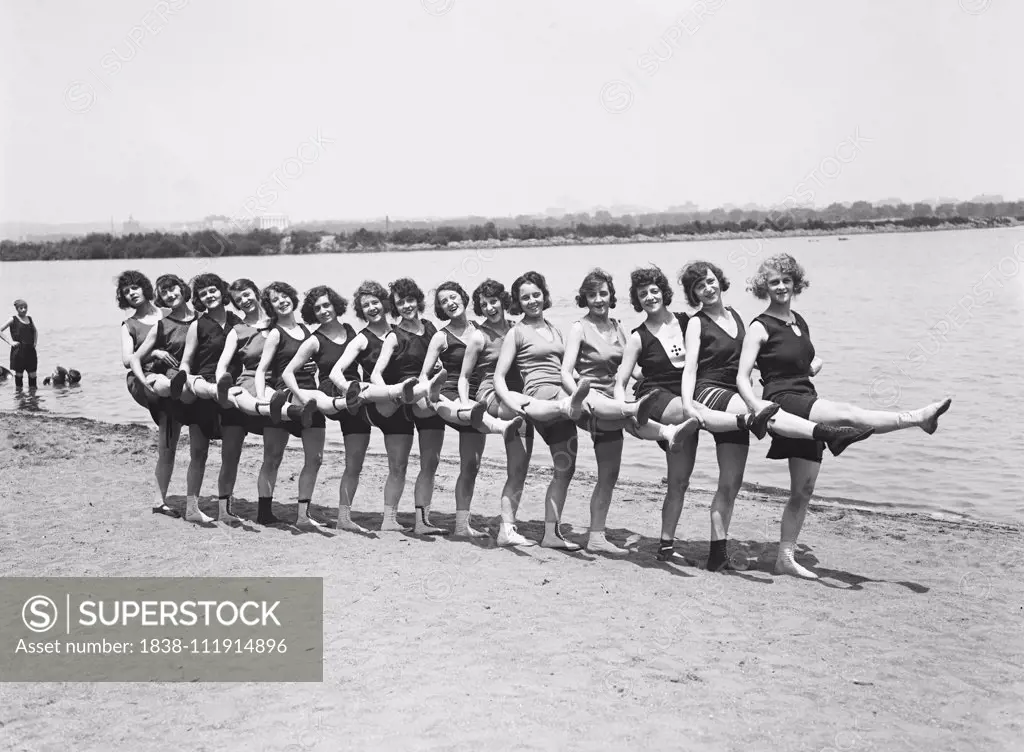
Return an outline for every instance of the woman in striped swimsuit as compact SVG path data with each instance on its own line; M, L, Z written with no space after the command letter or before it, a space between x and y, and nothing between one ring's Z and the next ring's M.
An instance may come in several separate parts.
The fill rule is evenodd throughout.
M486 405L472 401L460 402L458 387L468 342L477 326L467 318L468 293L456 282L441 283L435 292L434 311L438 320L448 322L431 338L420 375L421 381L426 381L438 363L448 373L438 399L431 407L446 423L457 431L459 436L460 470L455 489L456 506L455 537L488 537L487 533L473 529L470 523L470 510L480 464L488 433L503 434L516 432L524 421L518 416L509 421L496 418L488 414ZM475 394L478 385L470 374L469 390Z
M158 427L161 438L157 443L158 454L155 471L158 495L153 511L173 516L178 516L166 503L166 496L173 470L180 425L174 421L168 403L146 388L144 379L140 380L131 369L133 355L139 350L150 332L154 330L162 318L162 312L153 304L154 290L149 279L139 271L130 270L122 273L117 280L117 301L121 309L133 309L133 314L123 322L121 330L121 352L123 365L127 369L126 384L129 392L135 401L150 412L151 418ZM144 377L159 365L165 367L177 367L178 360L163 350L153 350L139 366Z
M811 379L823 366L816 354L806 322L791 307L793 299L809 285L803 268L787 253L766 258L750 282L749 289L758 299L769 299L769 307L751 322L743 343L737 378L738 392L749 408L754 409L771 400L793 415L815 422L835 423L868 429L880 434L917 426L930 435L937 430L939 417L950 408L950 398L916 410L899 413L864 409L850 404L819 399ZM795 561L795 547L820 468L825 442L821 439L797 439L776 435L767 456L771 459L788 459L792 491L782 517L780 542L775 567L776 572L814 580L819 576ZM756 363L764 387L761 401L756 398L751 385L751 373Z
M464 405L473 402L485 406L487 415L492 418L517 418L517 414L498 400L494 383L495 370L506 334L514 327L514 323L506 318L506 312L511 305L511 297L500 282L488 278L474 290L472 296L474 313L485 318L468 337L458 384L459 400ZM501 523L497 539L498 546L533 546L536 542L518 533L515 523L532 454L534 433L532 427L526 424L521 431L505 431L503 435L507 460L507 476L501 495ZM505 376L507 387L514 392L522 392L523 382L517 368L511 366Z
M617 304L612 276L600 269L595 269L584 278L576 298L577 306L588 309L587 315L573 324L569 334L562 363L561 376L565 390L576 388L577 382L574 373L590 382L591 388L584 403L584 415L581 420L591 431L598 470L598 479L591 497L591 514L587 551L623 556L628 552L612 544L605 537L605 524L621 463L624 427L639 438L665 442L670 448L678 447L686 436L696 430L697 422L693 420L672 426L665 426L649 420L649 412L653 407L655 393L649 392L638 402L622 402L614 399L614 386L627 338L619 320L610 318L609 311Z
M300 347L282 373L285 384L300 401L313 402L324 415L338 423L342 432L345 448L345 469L339 485L339 504L336 528L363 533L368 532L351 520L351 507L357 488L370 437L371 427L364 409L352 414L347 409L344 393L328 378L348 346L357 336L351 325L338 321L347 309L347 300L328 286L316 286L306 294L301 310L302 319L308 324L318 324L318 328ZM316 364L319 385L316 390L302 389L298 382L300 371L311 361ZM348 381L359 381L358 367L354 361L343 374Z

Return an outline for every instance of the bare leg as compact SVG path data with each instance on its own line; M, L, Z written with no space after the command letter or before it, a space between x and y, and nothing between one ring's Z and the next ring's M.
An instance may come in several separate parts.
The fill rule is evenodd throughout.
M298 479L298 498L296 524L301 527L323 528L325 526L314 518L309 516L309 506L315 490L316 482L323 458L326 429L310 427L303 430L301 435L304 457L304 463Z
M547 489L545 499L545 533L540 546L572 551L579 550L580 546L563 538L559 526L570 482L575 473L578 444L577 438L573 435L570 439L549 445L553 463L552 477Z
M429 520L430 507L433 495L435 478L446 429L417 430L420 455L420 467L414 487L414 501L416 509L416 519L414 531L418 534L425 535L445 534L449 532L431 524Z
M351 508L358 486L362 469L371 436L367 434L350 434L344 437L345 451L345 469L339 485L339 506L336 528L357 532L366 532L366 530L351 520Z
M159 497L156 510L166 514L170 513L177 516L166 504L167 493L173 472L177 446L181 429L181 425L172 419L167 412L161 412L157 443L157 460L155 470L155 477L158 489Z
M501 495L501 516L502 520L497 541L498 546L534 546L536 542L519 534L515 525L516 519L529 469L529 461L532 455L534 435L533 430L528 430L525 437L514 434L507 436L505 440L507 475Z
M408 434L391 434L384 437L388 461L389 472L384 487L384 517L382 522L381 531L395 531L404 532L406 529L399 525L396 518L398 506L404 489L409 458L413 441L413 436Z
M782 516L780 541L775 568L775 574L787 574L808 579L817 579L818 575L797 563L794 558L796 542L802 527L820 468L820 463L798 458L789 458L789 465L791 480L791 495Z
M620 472L623 442L621 438L613 441L595 441L594 449L598 472L598 476L590 501L590 524L586 548L587 552L597 552L617 556L627 555L628 551L617 546L608 541L605 535L606 521L614 490Z
M218 520L228 522L237 521L237 517L231 512L230 506L237 477L237 473L246 432L244 428L236 426L222 426L221 465L218 481L219 509Z
M456 509L456 525L454 535L462 537L489 537L487 533L475 530L470 523L470 509L474 494L482 456L487 438L486 434L472 433L459 433L460 470L455 489Z
M209 440L197 426L189 426L190 448L190 462L187 472L186 517L188 521L204 523L212 522L212 519L203 513L198 506L198 499L204 477L209 448Z
M171 396L170 383L170 379L164 375L160 374L150 374L146 377L146 381L158 397L167 398Z
M711 520L711 544L707 567L708 571L717 571L728 566L728 532L736 498L741 487L749 449L748 445L738 444L719 444L716 448L719 470L718 485L711 504L710 516Z
M918 427L931 435L937 430L939 417L949 409L952 400L946 399L916 410L897 413L888 411L867 410L848 403L842 403L818 399L811 408L810 419L815 422L833 423L874 428L876 433L881 434L912 427Z
M680 451L666 454L667 470L667 488L662 510L662 526L658 554L658 560L690 564L682 555L674 551L674 540L679 518L683 508L686 493L695 462L697 445L697 434L685 438Z

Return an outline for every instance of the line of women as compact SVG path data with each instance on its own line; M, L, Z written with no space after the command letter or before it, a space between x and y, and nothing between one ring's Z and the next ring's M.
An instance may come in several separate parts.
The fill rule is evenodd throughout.
M658 444L665 453L668 478L657 559L691 565L673 545L701 430L714 435L720 477L711 508L708 570L731 570L726 541L735 501L743 479L750 437L773 436L768 458L788 460L792 490L783 515L775 572L814 579L817 575L794 560L795 547L826 446L834 456L871 435L916 426L932 434L950 399L908 412L875 411L818 398L811 379L821 369L806 322L790 305L808 284L803 268L785 253L764 260L747 289L769 306L747 326L721 299L730 286L721 269L705 260L688 264L677 278L694 315L672 312L673 287L657 266L632 272L628 300L646 318L628 334L611 312L618 302L612 276L597 268L584 277L575 300L585 314L564 334L543 315L552 300L544 275L529 270L507 288L490 278L468 293L453 280L438 285L430 302L441 329L423 317L427 299L416 281L362 282L353 295L354 314L364 325L358 332L340 320L349 302L329 286L316 286L301 298L293 287L277 280L260 289L248 278L227 283L215 274L201 274L189 283L167 274L152 283L138 271L125 271L117 281L118 305L135 311L122 326L122 352L130 392L161 428L156 473L159 495L154 511L177 516L166 502L181 426L189 426L190 445L185 518L198 524L213 522L198 506L211 438L221 438L218 520L239 523L232 502L245 433L262 434L264 451L258 478L258 524L279 524L273 505L279 466L290 437L301 439L305 459L298 480L296 526L313 530L326 526L309 512L323 455L327 421L337 422L345 441L345 468L339 487L337 529L366 533L350 516L372 430L382 432L388 461L380 531L406 531L397 518L414 438L418 440L419 466L413 490L415 535L448 534L431 521L434 481L447 428L458 433L460 465L455 491L455 536L488 537L471 525L471 507L487 436L501 436L507 459L497 538L498 546L536 545L517 531L516 523L536 435L548 446L553 468L544 499L545 527L540 546L575 552L581 545L564 537L559 526L576 465L578 430L590 433L599 474L591 496L586 551L616 557L629 553L604 535L626 434ZM755 366L764 389L758 398L751 383Z

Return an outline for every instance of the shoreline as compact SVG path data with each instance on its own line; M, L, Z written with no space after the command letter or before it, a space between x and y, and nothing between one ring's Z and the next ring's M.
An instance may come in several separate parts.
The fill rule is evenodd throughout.
M883 506L886 502L822 495L815 493L808 507L810 512L823 513L841 511L890 520L950 525L966 529L1024 533L1024 523L1010 523L980 519L950 511L935 511L901 510ZM62 416L53 414L0 411L0 415L40 423L79 427L91 431L147 440L156 434L150 423L118 423L83 417ZM783 508L788 498L788 489L744 481L736 503L754 503ZM643 490L653 498L661 499L666 479L663 474L659 480L626 477L619 480L612 501L614 510L617 495L623 490L629 493ZM691 484L686 496L686 504L709 508L716 489ZM598 477L594 471L577 468L570 489L579 492L593 487ZM481 459L481 478L486 472L495 477L504 477L505 462L485 457ZM187 431L183 430L179 440L175 473L183 472L188 460L188 444ZM532 476L550 476L550 468L546 453L538 455L535 447L534 460L530 464ZM439 470L457 475L459 471L457 452L441 455ZM328 444L323 451L325 467L332 458L336 460L344 456L343 449ZM366 462L377 462L386 473L387 460L385 452L367 451ZM290 441L285 454L301 461L302 448ZM410 471L419 457L418 448L414 445L410 455ZM261 447L258 439L247 435L246 447ZM211 445L211 460L219 443L216 439ZM210 477L208 472L204 486L210 486Z
M1009 229L1023 227L1024 222L1008 217L999 222L973 218L966 223L955 224L947 222L934 226L920 226L912 227L882 224L870 227L856 226L844 228L730 231L722 230L704 233L685 233L658 235L635 234L630 236L577 237L573 235L559 235L546 238L469 240L455 241L442 245L423 242L406 244L383 242L378 245L357 245L331 250L315 250L296 253L282 253L279 249L272 253L234 253L229 255L240 257L279 255L320 255L459 250L486 250L545 247L574 247L660 243L741 240L771 241L792 238L811 238L834 237L845 241L849 236ZM139 255L87 258L1 259L2 263L15 263L23 261L66 261L155 259L168 260L193 256L152 257ZM294 227L280 234L280 240L291 237L293 231L322 232L324 237L335 235L326 231ZM203 256L215 257L221 254L205 250ZM211 232L215 235L222 235L216 230L203 230L195 232ZM24 241L28 243L51 243L57 241ZM3 241L14 245L22 241Z

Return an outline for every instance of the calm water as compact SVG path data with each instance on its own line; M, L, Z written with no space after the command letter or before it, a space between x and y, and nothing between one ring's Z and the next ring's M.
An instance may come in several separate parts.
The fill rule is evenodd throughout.
M688 260L704 258L720 265L734 286L724 297L748 321L765 307L743 289L759 258L786 250L804 264L812 284L795 306L807 320L824 367L815 381L820 395L879 409L912 409L950 393L955 402L933 437L913 429L871 439L850 449L839 460L826 455L816 494L884 508L927 511L1012 522L1024 521L1021 462L1024 426L1014 412L1024 361L1020 324L1024 310L1024 231L993 230L833 238L577 247L213 259L0 263L0 310L8 317L14 297L24 297L40 330L40 371L47 374L57 363L84 372L83 386L69 390L41 389L35 402L15 398L12 379L0 387L0 410L30 409L115 422L148 423L148 415L128 397L119 358L119 324L123 317L114 301L114 279L122 269L138 268L152 278L171 271L187 279L207 269L229 280L246 275L260 284L283 278L301 291L321 282L333 285L348 298L361 279L412 276L426 289L453 278L469 290L488 276L509 284L521 272L535 268L547 276L555 300L548 317L564 330L582 313L572 300L581 278L593 265L612 272L621 289L617 313L629 329L642 319L628 304L628 272L636 266L655 262L671 276ZM626 437L622 477L657 479L664 476L664 459L656 446ZM764 459L769 442L753 443L745 480L770 487L789 488L785 463ZM717 474L712 440L703 436L692 485L713 488ZM589 439L581 434L580 468L594 469ZM501 459L501 447L492 440L487 456ZM383 451L381 436L375 432L370 450ZM535 462L550 463L540 441ZM451 433L445 451L455 454L457 442ZM329 431L328 442L340 445L340 432ZM366 487L361 504L377 492ZM684 309L681 293L672 307ZM0 342L0 356L6 365L6 349Z

